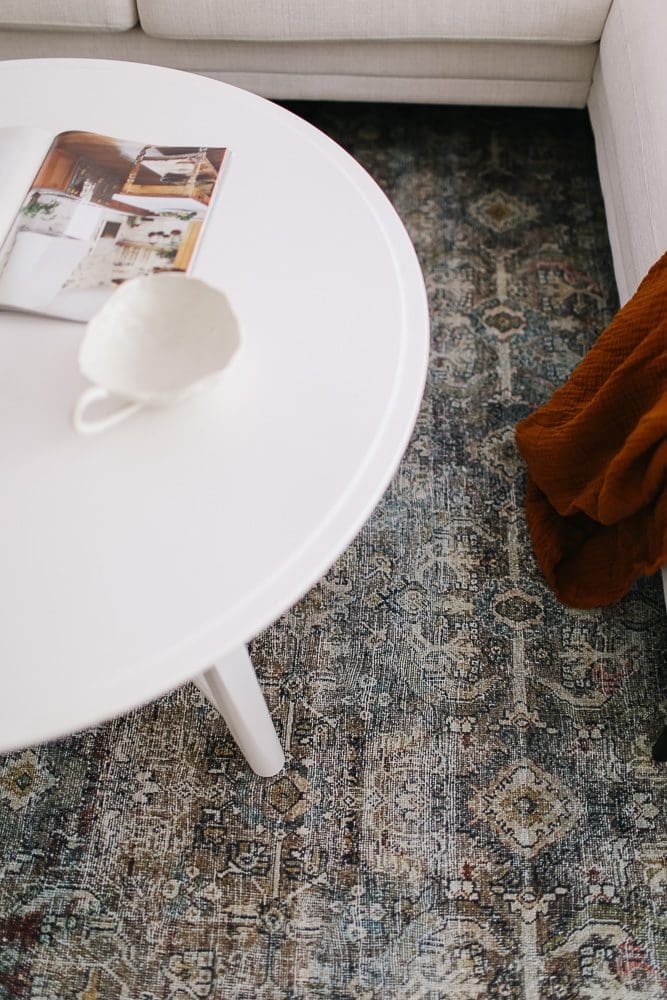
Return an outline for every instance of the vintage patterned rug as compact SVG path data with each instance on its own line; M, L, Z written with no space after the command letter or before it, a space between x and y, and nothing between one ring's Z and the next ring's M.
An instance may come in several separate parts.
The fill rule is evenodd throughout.
M257 639L252 651L288 753L287 769L273 780L254 778L240 759L219 718L191 685L134 714L67 740L0 758L0 997L36 1000L264 1000L325 998L359 1000L655 1000L666 995L664 821L665 766L652 763L649 745L663 723L659 704L667 625L658 579L643 582L619 605L591 613L567 611L546 590L530 551L522 510L523 471L513 445L513 425L561 384L617 307L590 130L584 112L305 105L297 109L348 148L387 190L414 239L426 275L433 323L432 366L418 427L393 485L368 526L322 582L295 609Z

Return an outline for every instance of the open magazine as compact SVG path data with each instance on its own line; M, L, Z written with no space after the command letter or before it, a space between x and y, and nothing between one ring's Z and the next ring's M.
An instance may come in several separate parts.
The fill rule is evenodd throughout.
M132 277L166 271L190 271L228 151L222 147L153 146L82 131L67 131L54 136L37 128L0 128L0 307L17 309L87 322L120 283Z

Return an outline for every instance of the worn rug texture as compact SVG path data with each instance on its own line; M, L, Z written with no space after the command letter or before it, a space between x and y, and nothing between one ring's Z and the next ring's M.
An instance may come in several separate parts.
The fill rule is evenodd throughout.
M0 758L0 999L5 1000L311 1000L478 1000L657 1000L667 994L664 795L666 766L652 763L650 745L660 728L667 622L659 578L642 579L618 605L581 613L561 606L545 585L531 551L523 511L524 471L513 444L514 426L564 381L618 308L590 129L585 112L304 104L295 108L352 152L386 190L409 230L423 266L432 316L432 357L426 394L412 442L390 489L363 532L316 588L252 644L252 653L288 756L285 772L267 781L249 773L219 717L192 685L118 720L59 742Z

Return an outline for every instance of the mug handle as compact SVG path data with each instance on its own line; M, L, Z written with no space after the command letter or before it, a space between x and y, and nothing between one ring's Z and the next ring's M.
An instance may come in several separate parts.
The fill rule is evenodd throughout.
M121 422L142 407L143 403L130 403L103 417L95 419L85 419L84 412L91 403L110 398L110 393L101 386L91 386L82 392L74 408L72 419L74 427L80 434L94 434L107 429Z

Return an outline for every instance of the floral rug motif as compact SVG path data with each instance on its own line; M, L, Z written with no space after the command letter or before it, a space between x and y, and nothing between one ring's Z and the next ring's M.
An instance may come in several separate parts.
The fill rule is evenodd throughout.
M592 613L567 610L547 590L529 547L522 506L523 470L513 444L513 426L561 384L617 309L592 139L585 112L305 104L294 107L357 156L388 194L411 233L424 270L432 317L432 358L426 394L412 442L391 487L367 526L318 586L252 644L252 653L288 756L285 772L267 781L248 772L219 717L191 685L121 719L53 744L0 757L0 1000L313 1000L656 1000L667 995L665 766L653 764L649 749L664 720L660 707L667 624L659 578L641 581L621 603Z

